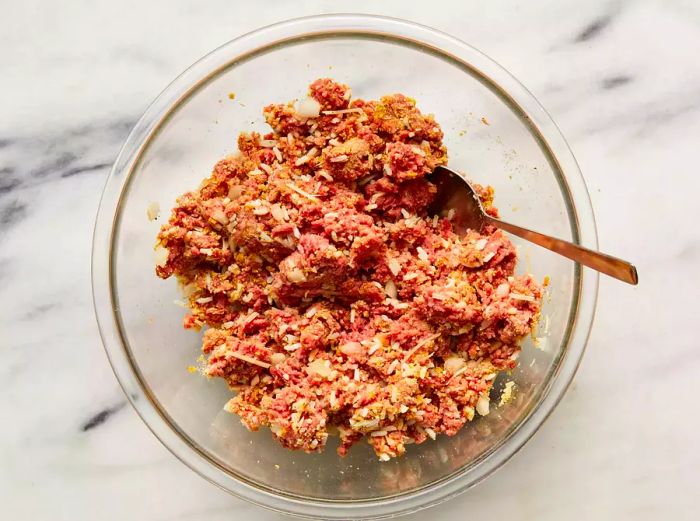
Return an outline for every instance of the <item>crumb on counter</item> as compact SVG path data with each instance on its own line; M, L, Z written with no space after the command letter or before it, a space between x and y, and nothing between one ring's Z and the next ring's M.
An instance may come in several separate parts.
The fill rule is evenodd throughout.
M297 102L269 104L263 112L271 132L239 134L238 153L222 158L199 187L180 196L156 242L156 274L162 278L176 277L182 287L187 311L182 324L192 330L204 329L202 342L203 374L225 380L233 394L224 409L238 415L250 431L268 427L277 441L289 449L317 452L324 448L330 435L339 437L341 457L360 439L370 444L381 462L404 454L408 446L456 433L477 415L490 414L489 394L498 373L516 367L522 339L532 332L539 316L542 289L531 275L516 275L517 251L506 235L495 227L456 235L449 220L426 213L437 189L425 176L448 159L442 132L432 115L421 113L414 99L393 93L376 100L354 99L348 86L326 78L311 82L307 97ZM497 217L492 187L476 186L487 212Z

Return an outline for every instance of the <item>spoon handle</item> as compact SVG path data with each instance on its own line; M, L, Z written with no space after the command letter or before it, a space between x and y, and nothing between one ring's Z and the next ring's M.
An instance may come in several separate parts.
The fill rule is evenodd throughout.
M491 224L506 231L564 256L579 263L632 285L638 285L638 276L635 266L625 261L600 252L594 251L578 245L505 222L487 215L485 220Z

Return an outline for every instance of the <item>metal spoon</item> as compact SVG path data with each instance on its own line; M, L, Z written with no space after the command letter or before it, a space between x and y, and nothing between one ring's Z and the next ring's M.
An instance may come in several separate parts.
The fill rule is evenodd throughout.
M638 275L635 267L626 261L559 239L552 237L505 222L486 214L474 189L464 178L454 171L439 165L427 178L438 187L436 198L428 210L430 215L446 215L451 208L455 210L452 221L457 233L463 233L469 229L480 231L487 225L492 225L541 246L598 271L633 285L638 284Z

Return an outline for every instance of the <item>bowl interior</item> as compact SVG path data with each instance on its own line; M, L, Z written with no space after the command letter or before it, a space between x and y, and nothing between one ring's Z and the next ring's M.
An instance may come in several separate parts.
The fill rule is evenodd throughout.
M498 448L537 405L567 344L567 337L575 312L578 281L574 264L545 250L514 239L521 251L519 270L551 279L536 337L542 337L537 347L530 338L525 341L518 369L499 378L492 397L496 402L505 381L516 382L515 399L463 428L458 435L410 447L405 457L379 464L367 444L357 444L346 458L337 457L333 440L324 453L311 455L287 451L274 442L269 431L249 433L236 417L221 409L232 395L221 380L208 380L187 370L199 356L200 334L185 331L180 324L185 311L173 303L181 297L174 280L163 281L155 277L153 246L159 226L166 220L177 195L196 187L218 159L235 151L238 131L268 131L261 114L263 105L304 96L307 84L319 77L331 77L351 85L355 97L374 98L397 91L416 98L421 111L433 113L444 130L451 166L467 173L474 181L495 186L496 203L505 219L566 239L575 239L571 204L554 162L527 120L493 84L462 63L427 48L383 36L329 35L292 40L260 51L211 74L182 98L143 147L120 200L112 242L112 294L121 333L131 362L149 396L162 415L194 450L232 475L252 485L284 495L321 500L363 500L398 495L436 483L473 466ZM147 221L146 208L155 201L163 211L156 222Z

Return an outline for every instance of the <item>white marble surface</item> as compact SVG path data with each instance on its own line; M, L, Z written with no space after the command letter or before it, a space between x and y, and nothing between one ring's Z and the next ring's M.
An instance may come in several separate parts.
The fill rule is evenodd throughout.
M551 418L526 447L500 471L473 490L429 512L438 519L473 517L497 519L697 519L694 506L699 488L700 348L697 337L700 249L698 147L700 132L700 3L696 0L619 1L579 0L452 2L270 0L264 13L259 2L52 1L4 2L0 28L0 409L0 518L16 520L251 520L277 520L282 517L237 500L200 479L159 444L126 403L103 352L92 311L89 272L92 225L105 176L131 126L153 97L180 71L213 47L257 26L299 15L323 12L362 11L403 17L443 29L477 46L514 73L545 104L568 138L587 180L598 220L601 248L637 262L642 282L637 288L602 279L597 318L586 355L571 390Z

